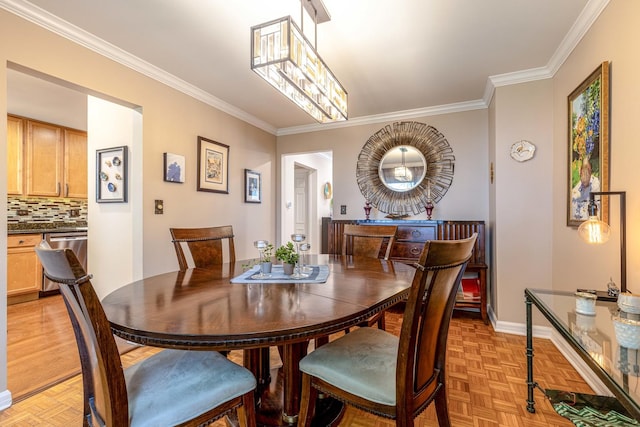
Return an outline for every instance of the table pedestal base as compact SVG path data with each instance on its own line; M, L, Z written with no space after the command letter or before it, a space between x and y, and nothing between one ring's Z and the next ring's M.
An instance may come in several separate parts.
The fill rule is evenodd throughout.
M297 425L285 422L282 418L283 410L283 375L282 368L274 368L270 370L271 374L271 383L263 389L259 396L258 405L256 408L257 427L289 427ZM316 415L311 427L322 427L337 426L342 417L344 406L342 403L327 397L319 401L316 406ZM231 427L238 426L237 420L234 414L227 418L227 425Z

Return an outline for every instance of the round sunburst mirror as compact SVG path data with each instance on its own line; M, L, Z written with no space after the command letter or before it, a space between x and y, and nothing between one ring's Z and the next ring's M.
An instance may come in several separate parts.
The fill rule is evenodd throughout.
M367 201L380 212L399 217L418 214L425 211L428 202L437 203L446 194L453 180L455 158L452 149L443 134L433 127L420 122L398 122L381 129L370 137L364 145L358 157L356 173L357 182L361 192Z

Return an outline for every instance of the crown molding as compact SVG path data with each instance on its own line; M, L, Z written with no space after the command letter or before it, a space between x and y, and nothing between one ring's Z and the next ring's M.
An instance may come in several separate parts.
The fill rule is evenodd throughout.
M547 66L552 76L556 73L578 44L609 3L611 0L589 0L576 20L566 35L549 62Z
M552 78L611 0L589 0L546 66L542 67L497 75L489 76L482 99L472 101L352 118L347 121L324 124L313 124L278 129L248 113L152 65L24 0L0 0L0 7L31 22L55 33L183 93L276 136L287 135L399 120L487 108L495 91L496 87Z
M0 8L4 9L71 41L166 85L202 102L261 129L275 135L276 131L275 127L220 99L135 56L56 16L26 1L20 0L0 0Z
M483 99L488 106L496 87L552 78L569 56L611 0L589 0L545 67L531 69L491 76L488 78Z
M410 119L421 117L430 116L467 111L487 108L487 104L482 100L473 100L464 102L407 110L393 112L354 118L349 118L348 121L334 122L322 124L315 124L298 126L278 129L276 135L279 136L319 131L348 127L371 124Z

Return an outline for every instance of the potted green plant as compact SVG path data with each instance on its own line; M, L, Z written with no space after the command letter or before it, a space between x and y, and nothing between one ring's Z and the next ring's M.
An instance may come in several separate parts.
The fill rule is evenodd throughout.
M261 253L261 257L259 261L261 266L261 271L263 274L267 274L271 273L272 269L272 258L274 246L269 243L264 248Z
M277 248L275 253L276 259L282 261L283 265L284 273L288 275L294 274L293 273L294 266L298 260L299 256L292 242L288 242L288 243Z

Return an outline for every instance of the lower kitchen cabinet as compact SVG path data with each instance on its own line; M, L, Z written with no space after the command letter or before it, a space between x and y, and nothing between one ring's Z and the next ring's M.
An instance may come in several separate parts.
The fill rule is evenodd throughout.
M10 304L37 299L42 286L42 267L34 249L42 241L42 234L20 234L20 235L8 235L7 264L7 290L8 304Z

